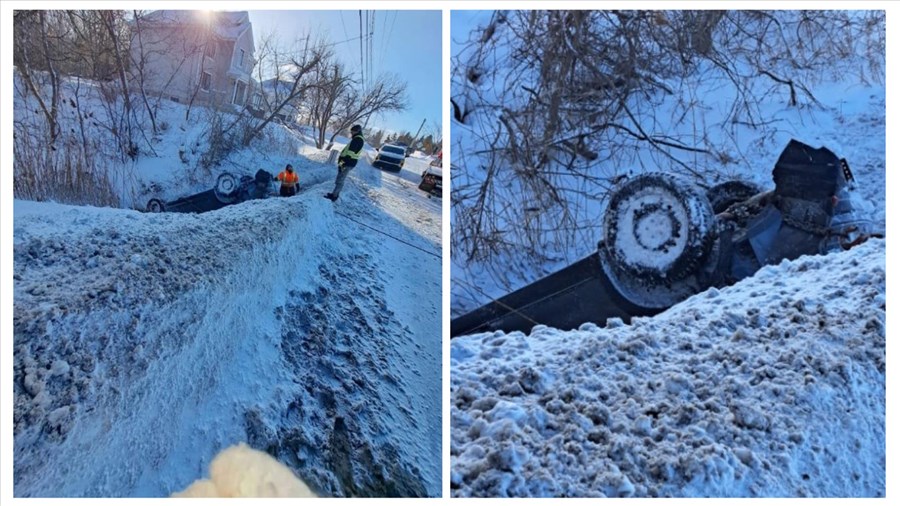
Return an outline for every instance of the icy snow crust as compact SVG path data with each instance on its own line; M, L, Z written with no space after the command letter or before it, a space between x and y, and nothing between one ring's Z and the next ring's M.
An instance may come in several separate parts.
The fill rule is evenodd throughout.
M587 324L570 333L539 326L530 335L494 333L460 337L451 342L451 487L454 496L885 496L885 246L882 240L872 240L850 251L826 256L810 256L768 267L732 287L701 293L653 318L637 318L630 327L614 319L606 329Z
M322 197L331 183L308 187L298 197L252 201L204 214L147 214L131 211L16 201L14 210L15 496L162 496L181 489L205 474L209 462L220 449L244 441L279 458L322 495L438 495L440 491L440 260L352 223L339 212L439 255L440 205L399 178L384 176L363 162L355 171L336 206ZM378 207L403 201L400 210Z

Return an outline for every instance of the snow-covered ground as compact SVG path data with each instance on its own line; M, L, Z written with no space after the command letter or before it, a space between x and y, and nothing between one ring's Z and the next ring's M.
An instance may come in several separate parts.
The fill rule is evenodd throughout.
M827 256L807 256L767 268L731 287L705 291L653 318L637 318L629 325L613 319L603 328L591 324L560 330L537 325L530 334L497 332L454 338L451 344L451 489L454 496L762 497L797 496L884 497L886 493L885 402L885 241L871 240L856 249ZM698 80L679 90L702 103L685 121L653 123L661 133L683 139L698 124L710 135L705 141L722 149L729 161L687 160L699 167L716 167L725 178L745 179L771 189L771 169L789 139L826 147L848 160L855 176L858 200L879 228L885 227L885 87L846 76L842 82L818 82L812 89L819 103L789 108L780 92L763 93L759 113L769 122L766 126L730 125L724 120L730 100L720 82ZM591 217L572 249L543 251L551 260L537 266L524 246L486 262L468 262L464 255L452 255L451 312L455 317L593 253L600 235L601 202L572 202L575 215ZM493 137L483 134L484 125L497 118L474 107L466 125L454 122L452 136L454 163L475 168L453 180L478 185L478 155ZM454 56L467 49L466 41L477 40L491 12L453 13ZM650 149L636 151L623 174L666 169ZM661 119L677 108L674 100L635 107L658 107ZM485 79L480 93L486 96L507 77L501 73L496 79ZM454 83L453 97L465 95L465 78ZM504 198L496 204L516 209L517 203ZM467 210L452 209L453 220ZM491 70L502 65L489 59Z
M537 326L530 335L494 333L456 338L451 343L452 418L451 423L451 487L455 496L756 496L883 497L885 493L885 246L883 240L872 240L850 251L826 256L806 257L764 268L755 276L730 287L701 293L653 318L638 318L630 326L614 320L604 329L589 323L572 332Z
M149 214L128 210L16 201L14 207L14 274L15 380L14 479L16 496L162 496L180 490L204 474L216 452L241 441L276 456L322 495L435 496L441 491L441 204L415 188L414 183L384 174L361 161L335 205L322 197L330 189L336 168L323 164L328 154L300 144L300 149L246 169L280 170L289 160L299 172L302 190L299 196L251 201L203 214ZM176 176L158 179L161 197L172 198L210 187L210 179L187 186Z

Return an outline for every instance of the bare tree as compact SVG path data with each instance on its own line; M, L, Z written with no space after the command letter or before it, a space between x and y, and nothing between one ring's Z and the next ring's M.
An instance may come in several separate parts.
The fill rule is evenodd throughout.
M318 68L316 77L320 85L310 93L309 98L306 102L307 107L309 108L313 126L317 131L316 147L322 149L325 143L326 131L333 117L340 98L350 91L353 84L351 77L346 72L343 65L336 62L326 61Z
M124 151L132 158L136 158L137 152L133 137L135 126L134 108L131 102L131 96L126 75L126 61L122 54L122 48L120 35L122 15L117 11L98 11L106 31L113 43L116 76L118 80L119 92L124 107L122 124L123 128L119 136Z
M60 76L56 71L56 56L50 47L52 41L62 36L55 34L51 34L48 28L48 13L44 11L16 11L14 17L14 62L19 75L29 91L38 103L45 119L51 143L55 141L60 132L57 116L61 98ZM44 71L49 81L50 91L49 97L44 90L39 75L35 72Z
M132 28L129 33L127 66L128 84L133 94L137 94L150 120L154 136L161 129L156 120L158 111L164 98L169 95L169 89L187 71L185 67L195 61L199 63L198 76L206 70L207 60L200 55L205 53L213 54L217 44L209 23L195 23L190 30L179 30L153 19L149 19L145 11L133 10L130 23ZM185 120L189 121L197 98L203 89L200 78L193 81L185 112Z
M159 131L156 121L156 108L151 105L147 95L145 73L147 62L147 51L144 45L144 32L141 25L143 15L140 11L133 10L133 22L135 26L131 42L132 45L136 44L138 49L136 52L132 51L131 54L137 54L136 58L132 57L130 67L132 70L131 74L139 92L141 100L145 108L151 123L153 134L157 135Z
M145 131L148 116L155 133L155 114L145 96L143 111L136 103L131 86L133 82L133 63L128 56L131 30L123 11L61 10L57 11L22 11L16 13L15 30L17 78L14 82L24 104L36 103L48 127L48 135L34 138L33 122L24 108L16 108L16 163L17 188L33 196L52 197L74 202L110 203L113 195L110 185L127 183L129 163L139 155L139 140L143 139L142 149L152 152L153 146ZM120 157L120 164L108 164L111 157ZM110 166L117 166L117 174L110 173Z
M98 81L108 81L115 78L116 66L114 55L116 51L115 42L111 38L98 11L86 10L68 10L66 11L54 11L54 14L59 16L65 20L70 35L63 54L61 54L63 71L66 75L77 76Z
M91 75L99 71L100 65L85 54L87 49L78 45L80 28L65 11L16 11L14 20L16 73L14 81L17 94L17 104L14 114L14 160L13 173L14 191L17 197L39 200L52 199L65 202L105 205L117 204L107 166L98 155L100 142L91 127L95 120L81 109L81 98L86 94L79 77L68 76ZM96 44L103 46L106 42L100 37Z
M432 120L426 131L427 138L430 138L430 145L428 148L428 154L434 154L442 148L442 126L440 121Z
M181 61L172 74L172 79L176 76L184 64L191 59L199 56L199 75L202 75L206 68L206 59L199 55L215 47L216 43L209 26L203 26L195 35L194 40L183 40L181 50L182 57ZM199 78L193 88L185 113L185 121L190 120L190 116L195 102L202 89L202 82ZM164 87L168 87L168 82Z
M297 40L291 50L287 51L280 50L274 43L272 38L265 39L260 49L260 55L256 65L257 73L263 86L263 96L267 107L263 118L246 129L241 138L241 143L246 146L275 118L292 104L298 102L308 90L319 86L318 82L311 78L314 69L331 56L331 48L322 42L312 40L309 35ZM226 131L240 123L238 118ZM265 83L271 83L271 87L265 87ZM247 110L246 104L240 114Z
M326 148L330 150L337 135L357 123L376 114L388 112L405 110L407 106L406 89L406 84L395 77L385 76L380 76L364 92L357 87L349 87L338 99L334 116L333 131Z

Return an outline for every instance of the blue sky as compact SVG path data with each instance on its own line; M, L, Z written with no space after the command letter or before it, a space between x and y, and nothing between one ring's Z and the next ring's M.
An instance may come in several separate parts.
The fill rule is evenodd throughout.
M380 126L391 130L416 132L423 119L427 119L423 133L442 123L442 30L441 11L380 10L376 11L363 11L363 28L367 27L366 12L369 16L369 24L374 24L371 55L372 74L376 76L385 72L395 74L407 82L409 108L405 112L387 114L371 120L369 126ZM360 10L329 11L301 10L256 11L250 10L249 14L255 37L273 31L286 47L298 36L308 33L322 36L334 44L333 48L337 57L350 68L358 71L360 67Z

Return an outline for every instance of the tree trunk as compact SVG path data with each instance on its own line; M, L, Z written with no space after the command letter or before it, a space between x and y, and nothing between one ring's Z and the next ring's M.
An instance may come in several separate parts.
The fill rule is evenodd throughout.
M150 119L154 136L158 134L158 130L154 111L147 98L144 86L144 50L140 22L140 17L136 11L134 11L134 18L136 26L140 55L140 60L137 64L138 68L138 77L140 94Z
M116 71L120 84L122 93L123 103L125 107L125 120L124 122L125 130L124 148L127 155L133 159L136 154L134 151L133 134L132 130L133 110L128 87L124 64L121 56L119 39L114 26L113 12L107 11L101 11L103 17L104 23L113 43L116 66Z
M716 27L725 14L725 11L717 11L711 10L709 11L702 11L695 17L691 34L691 42L692 46L697 53L703 56L709 55L713 48L713 33Z
M60 98L60 80L53 64L53 56L48 44L48 34L46 26L46 12L40 11L40 20L42 35L41 40L45 58L47 63L47 71L51 81L51 98L49 110L39 94L30 77L26 81L30 88L37 98L41 107L44 112L48 122L48 126L51 134L51 142L55 141L60 132L60 127L57 120Z

